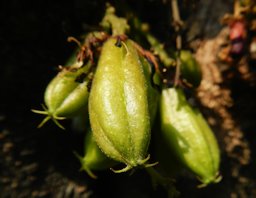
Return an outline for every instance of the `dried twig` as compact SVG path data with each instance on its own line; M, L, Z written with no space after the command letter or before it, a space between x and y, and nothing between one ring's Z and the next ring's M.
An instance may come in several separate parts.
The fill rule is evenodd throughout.
M172 13L173 20L172 21L173 24L177 35L176 38L176 43L177 57L176 74L175 72L174 86L177 86L179 82L180 72L180 66L181 62L180 57L180 52L182 48L182 43L181 28L183 24L183 22L181 20L179 11L178 4L177 0L170 0Z

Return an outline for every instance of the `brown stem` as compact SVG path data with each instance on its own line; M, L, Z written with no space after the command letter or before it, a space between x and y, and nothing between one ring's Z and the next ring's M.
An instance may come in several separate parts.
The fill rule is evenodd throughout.
M178 4L177 0L170 0L173 20L174 22L174 27L177 35L176 40L177 58L176 72L175 75L174 84L175 88L177 86L179 82L180 72L180 66L181 62L180 57L180 52L182 48L182 39L181 32L180 34L182 24L183 24L181 20L179 11Z

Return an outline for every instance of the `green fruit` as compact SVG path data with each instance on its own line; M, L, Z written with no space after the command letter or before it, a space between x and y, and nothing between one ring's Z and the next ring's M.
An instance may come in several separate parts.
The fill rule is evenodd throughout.
M33 110L33 112L43 114L47 116L39 126L41 126L51 118L59 127L64 128L56 121L59 119L71 118L79 114L84 111L86 111L89 92L88 91L88 84L90 80L88 79L87 75L90 65L90 63L82 67L82 63L77 62L72 66L63 68L63 70L59 72L57 76L49 83L47 87L44 95L44 99L46 106L43 111Z
M218 172L220 163L220 154L218 144L216 139L215 138L214 134L206 121L202 115L198 110L194 109L193 109L195 113L197 121L199 125L199 127L204 130L202 130L204 137L208 143L212 144L208 146L210 152L212 157L212 175L216 174ZM217 179L218 180L222 179L221 178L220 175Z
M163 89L160 101L160 109L161 129L163 137L169 144L169 146L183 165L197 175L203 184L205 185L219 181L218 172L220 160L220 155L218 145L213 133L199 111L192 108L187 101L181 89L177 88L169 88L167 89Z
M149 159L147 156L147 152L150 140L150 117L148 95L148 88L149 86L144 74L143 67L138 54L131 41L130 40L122 41L122 45L120 47L116 46L116 39L111 38L104 43L92 85L91 92L89 98L89 113L90 121L95 140L101 149L106 155L115 160L127 164L126 168L115 172L123 172L137 166L142 165Z
M107 157L99 148L93 138L91 130L88 130L85 137L84 148L84 157L79 156L76 152L75 155L77 156L81 163L81 170L83 170L87 172L89 176L90 176L93 178L97 178L95 174L92 171L96 170L95 171L108 169L112 167L118 163L114 161Z
M183 50L182 50L180 54L181 64L181 74L183 79L184 79L190 84L195 87L197 87L200 85L202 78L202 72L200 66L192 55L191 52Z

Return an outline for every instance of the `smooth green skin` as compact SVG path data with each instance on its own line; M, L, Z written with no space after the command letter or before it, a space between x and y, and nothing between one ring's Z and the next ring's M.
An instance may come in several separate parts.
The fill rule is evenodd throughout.
M206 185L213 182L213 183L218 181L218 173L220 158L219 150L217 142L211 130L199 111L195 110L188 104L184 95L181 89L177 88L169 88L167 89L163 89L161 94L160 105L161 130L164 138L168 141L170 147L179 159L184 165L198 176L202 183Z
M200 85L202 78L202 72L200 67L195 59L192 55L190 51L188 51L182 50L180 54L181 64L181 72L182 76L187 82L191 84L195 87L197 87Z
M212 131L208 124L202 115L197 109L193 109L195 113L197 121L199 124L201 129L203 129L202 131L206 140L206 141L210 143L209 150L212 156L212 160L213 172L212 174L218 174L219 167L220 163L220 153L218 144L213 132Z
M93 138L92 131L90 130L88 131L87 132L85 137L84 148L84 157L82 157L78 156L79 159L81 163L81 170L85 170L88 174L90 176L93 178L97 178L96 175L94 175L92 171L95 170L103 170L108 169L112 167L117 164L117 162L109 158L101 151L96 143Z
M95 140L103 152L112 159L125 163L127 166L127 170L133 167L144 164L150 139L150 121L148 100L147 96L148 86L144 75L142 66L137 53L131 42L128 40L119 47L115 47L116 39L111 38L104 43L92 86L91 92L89 98L89 117Z
M88 79L86 79L81 83L75 82L75 79L83 73L86 73L88 69L87 65L80 68L75 65L70 68L78 68L77 71L70 71L70 69L64 69L60 72L58 74L48 85L46 89L44 97L45 103L48 109L48 114L54 117L64 117L69 118L73 117L78 114L81 110L85 109L88 103L88 97L89 93L87 89Z

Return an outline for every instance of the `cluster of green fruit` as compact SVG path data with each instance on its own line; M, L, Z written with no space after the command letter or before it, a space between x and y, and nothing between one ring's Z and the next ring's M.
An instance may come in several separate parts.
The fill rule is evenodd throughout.
M73 119L80 117L87 123L85 137L84 157L77 155L80 160L82 167L91 177L95 178L93 171L110 169L116 173L120 173L139 168L155 168L167 173L172 166L168 163L176 163L195 174L204 185L220 181L219 171L220 155L218 145L213 133L200 112L189 104L181 87L177 86L167 86L161 83L161 76L155 71L159 70L154 63L156 59L152 58L148 53L134 41L123 35L117 35L107 36L100 31L87 37L86 41L69 67L63 67L56 77L49 83L45 92L45 104L44 111L34 110L34 112L46 115L41 125L51 119L59 126L63 128L58 120L69 118ZM200 68L189 51L181 51L180 55L181 63L181 75L189 84L199 85L201 80ZM125 167L118 170L114 168L124 163Z

